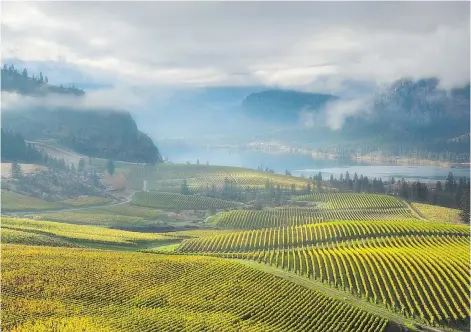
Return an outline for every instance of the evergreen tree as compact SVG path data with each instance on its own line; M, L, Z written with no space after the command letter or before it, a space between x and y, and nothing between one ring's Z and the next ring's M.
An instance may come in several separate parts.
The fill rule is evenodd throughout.
M23 177L23 173L21 167L17 162L13 162L11 165L11 177L14 179L19 179Z
M78 163L78 172L80 172L80 173L84 171L85 167L85 165L86 163L84 158L81 158Z
M470 188L469 183L468 181L468 185L464 188L461 196L460 213L460 218L463 223L468 224L470 223Z
M113 160L109 159L108 158L107 165L107 170L109 175L113 175L115 171L115 165Z

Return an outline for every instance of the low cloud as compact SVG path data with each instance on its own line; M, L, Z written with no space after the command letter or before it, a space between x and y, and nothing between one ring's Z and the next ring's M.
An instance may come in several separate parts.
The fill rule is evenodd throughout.
M13 92L1 91L1 103L2 111L8 111L6 112L45 108L48 109L54 109L91 110L125 110L133 112L137 112L148 107L146 96L138 93L134 93L130 88L119 88L96 90L89 92L83 96L80 96L52 93L42 96L32 96L24 95Z
M324 106L322 110L314 111L304 110L300 112L300 122L302 126L307 128L326 127L336 131L342 129L343 126L346 120L351 117L356 117L366 115L372 112L372 98L368 96L361 97L363 98L347 99L340 99L329 102Z

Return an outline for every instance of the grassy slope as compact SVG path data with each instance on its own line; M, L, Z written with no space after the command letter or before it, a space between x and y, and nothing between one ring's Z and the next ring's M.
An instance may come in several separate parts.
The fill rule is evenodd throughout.
M48 210L59 209L65 207L63 204L52 202L45 201L43 200L6 190L1 190L1 199L2 211L27 211Z

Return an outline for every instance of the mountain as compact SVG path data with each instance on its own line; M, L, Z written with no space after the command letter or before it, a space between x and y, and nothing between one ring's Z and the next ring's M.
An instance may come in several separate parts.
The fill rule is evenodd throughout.
M286 90L266 90L261 92L249 94L242 102L242 107L246 114L258 118L262 118L268 121L279 122L283 122L287 121L291 123L298 122L301 111L320 111L328 102L337 100L339 98L330 94L309 93Z
M2 91L10 92L25 96L42 97L46 96L65 95L70 96L71 107L44 105L4 111L2 113L2 127L6 130L19 133L27 140L50 138L63 145L79 153L93 157L105 158L130 162L155 163L162 160L158 149L150 137L139 131L133 118L128 112L105 109L83 109L72 107L73 102L85 97L85 91L73 87L67 88L48 85L45 78L33 78L24 73L20 74L14 67L4 68L1 73L2 81Z
M383 90L371 95L361 112L356 112L344 107L332 108L328 114L323 107L328 103L333 106L347 100L340 97L329 95L277 90L271 90L252 94L246 97L242 104L243 109L255 119L260 118L278 123L280 127L278 131L269 133L260 133L258 140L272 140L284 142L290 145L338 155L367 154L380 154L386 156L411 156L452 161L469 160L470 105L469 86L447 90L442 89L437 78L415 80L399 80ZM315 126L292 126L304 109L308 110ZM343 117L344 121L340 129L331 129L328 119Z

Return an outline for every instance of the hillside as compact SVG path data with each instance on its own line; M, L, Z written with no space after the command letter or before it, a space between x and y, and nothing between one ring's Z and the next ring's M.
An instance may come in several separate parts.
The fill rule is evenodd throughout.
M242 105L243 110L250 116L268 121L280 122L287 121L291 123L297 123L301 112L304 111L320 111L325 106L327 102L336 100L339 98L333 95L323 94L306 93L287 90L266 90L264 91L250 94L243 100Z
M20 73L13 67L2 69L2 91L19 94L25 96L54 98L58 96L69 96L70 107L58 106L46 103L20 109L9 109L2 112L2 128L20 134L27 140L34 140L47 138L54 139L60 144L77 152L88 156L133 162L156 163L161 161L160 153L150 137L139 131L133 118L128 112L102 108L84 109L73 107L81 98L86 98L85 92L74 87L68 88L52 86L46 83L44 78L37 79L28 76L27 72Z
M469 85L447 91L441 88L437 79L430 78L416 81L403 79L369 97L367 102L356 111L349 108L335 107L329 112L325 112L325 105L342 105L343 99L327 95L302 93L278 90L271 90L249 95L242 103L243 109L255 119L260 118L267 122L276 122L279 128L275 133L259 132L258 140L271 141L275 140L283 142L292 147L304 147L316 152L333 154L339 156L366 155L380 155L384 157L402 157L452 162L469 162L469 109L470 105ZM301 116L303 111L310 113L308 117Z

